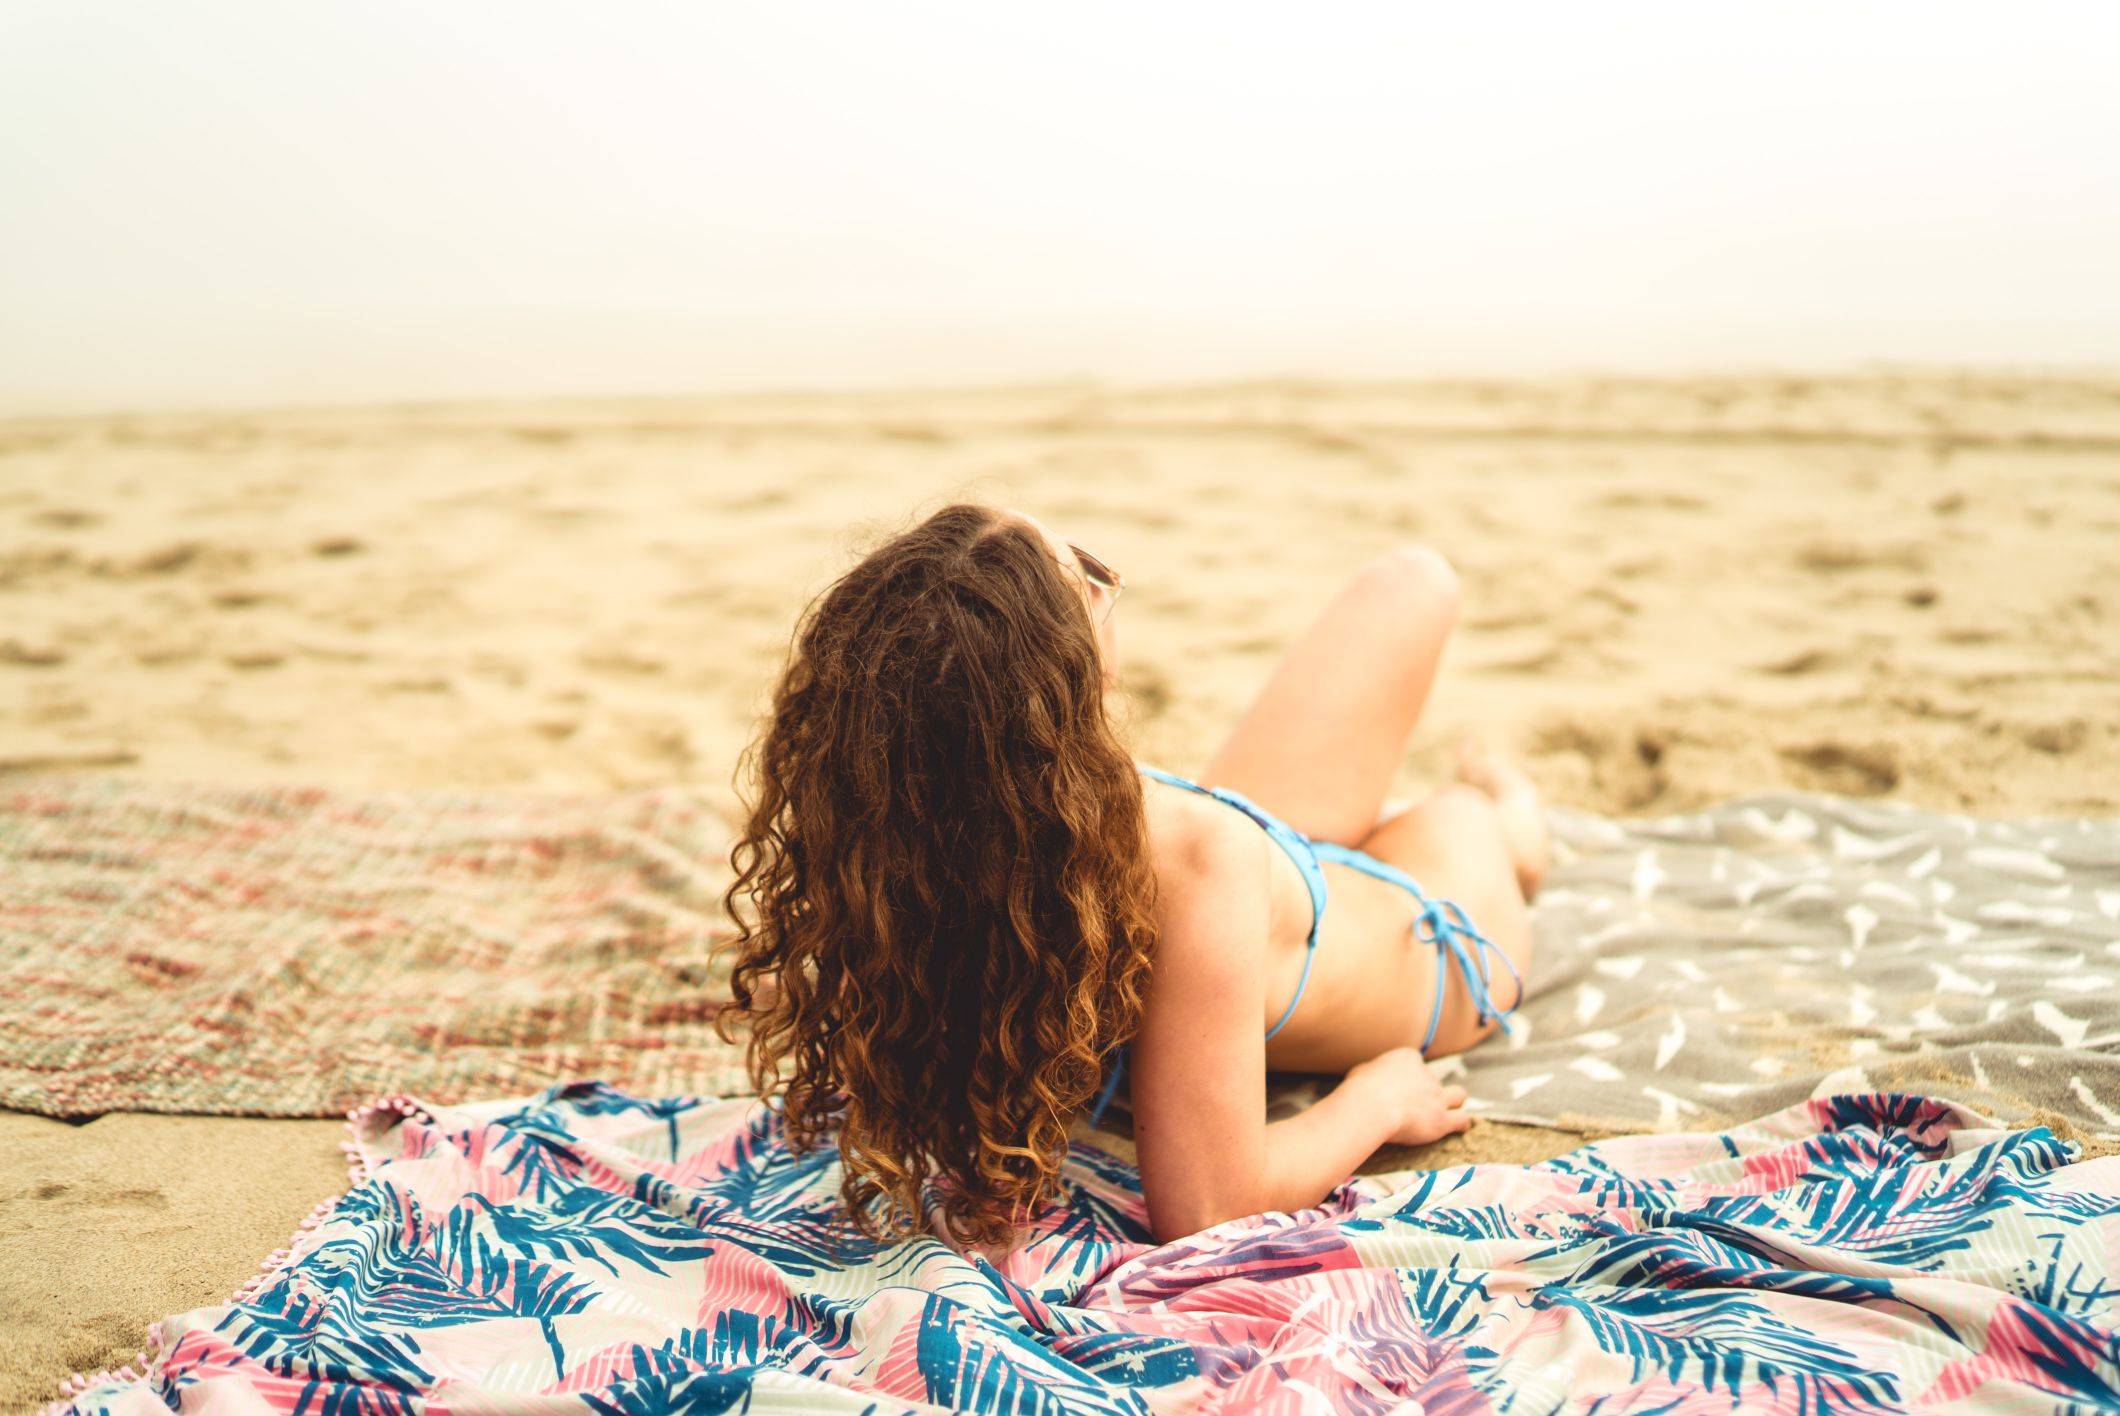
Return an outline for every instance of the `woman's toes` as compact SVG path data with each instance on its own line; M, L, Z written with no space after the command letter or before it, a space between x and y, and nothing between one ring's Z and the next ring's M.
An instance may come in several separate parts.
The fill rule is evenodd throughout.
M1456 775L1458 780L1496 797L1500 796L1506 784L1505 765L1484 739L1474 736L1461 740L1456 753Z
M1530 777L1517 763L1494 750L1490 744L1480 739L1472 739L1461 745L1459 755L1459 779L1485 792L1499 801L1518 795L1538 795L1538 789Z

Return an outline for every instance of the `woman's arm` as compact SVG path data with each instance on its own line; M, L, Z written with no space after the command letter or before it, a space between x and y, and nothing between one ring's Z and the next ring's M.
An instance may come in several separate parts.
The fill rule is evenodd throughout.
M1146 1013L1132 1048L1132 1099L1139 1162L1151 1228L1161 1242L1240 1216L1317 1204L1386 1141L1415 1143L1467 1128L1461 1089L1439 1087L1414 1048L1397 1049L1355 1069L1327 1096L1297 1116L1269 1124L1265 1121L1264 955L1270 921L1268 840L1245 821L1195 817L1158 838L1159 940Z
M1159 895L1159 937L1143 1024L1131 1047L1131 1092L1142 1181L1152 1229L1160 1240L1189 1233L1226 1219L1270 1209L1303 1207L1321 1198L1382 1140L1382 1130L1345 1102L1292 1136L1265 1123L1264 956L1270 914L1265 837L1244 822L1188 811L1170 815L1155 836Z

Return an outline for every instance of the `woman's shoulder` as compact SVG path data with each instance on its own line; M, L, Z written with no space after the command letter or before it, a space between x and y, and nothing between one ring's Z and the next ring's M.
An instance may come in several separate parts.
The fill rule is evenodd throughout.
M1270 840L1256 825L1220 801L1153 782L1144 793L1150 851L1157 885L1159 969L1179 966L1184 976L1218 981L1216 986L1232 987L1257 974L1260 950L1232 946L1247 935L1264 940L1272 924Z
M1163 885L1226 882L1233 873L1254 878L1263 876L1268 840L1258 826L1220 801L1151 779L1144 779L1144 808L1151 855Z

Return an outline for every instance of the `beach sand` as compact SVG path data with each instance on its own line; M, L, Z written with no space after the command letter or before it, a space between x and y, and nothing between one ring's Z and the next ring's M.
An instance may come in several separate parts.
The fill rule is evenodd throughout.
M1616 813L1658 812L1779 785L1879 796L1987 814L2112 813L2120 798L2120 378L1885 371L1859 376L1248 385L1127 391L1086 384L1051 388L133 417L0 424L0 772L88 772L157 780L538 790L690 783L730 803L728 780L802 603L867 540L955 496L1022 506L1090 546L1129 578L1120 621L1126 718L1142 757L1196 770L1289 638L1362 559L1411 540L1441 548L1465 581L1464 623L1396 791L1412 795L1442 777L1455 738L1478 729L1521 755L1556 802ZM49 1398L62 1375L128 1359L156 1316L224 1298L344 1176L336 1123L114 1115L80 1126L0 1114L0 1407ZM1425 1160L1526 1159L1570 1148L1576 1136L1483 1123Z

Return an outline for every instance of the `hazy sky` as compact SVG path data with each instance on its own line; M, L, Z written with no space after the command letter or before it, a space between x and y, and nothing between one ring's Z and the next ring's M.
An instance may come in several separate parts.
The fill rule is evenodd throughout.
M0 409L1024 379L1922 361L2120 363L2120 4L2072 4L1216 4L640 3L0 0Z

